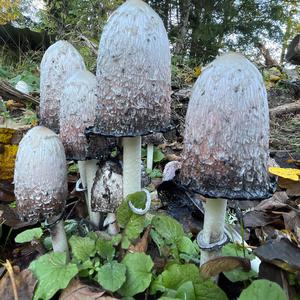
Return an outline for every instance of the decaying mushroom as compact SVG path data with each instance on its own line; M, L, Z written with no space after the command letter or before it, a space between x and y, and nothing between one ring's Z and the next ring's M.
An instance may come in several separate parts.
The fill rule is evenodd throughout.
M96 93L96 79L94 75L88 71L84 70L80 70L70 77L65 84L63 91L60 98L60 136L64 145L67 159L72 160L77 160L78 162L81 180L84 189L87 189L86 198L91 223L97 227L99 226L100 217L99 214L91 210L91 192L96 172L98 168L97 164L99 159L104 159L110 155L110 150L109 139L93 136L87 139L85 135L85 129L93 125L95 117Z
M68 254L68 246L63 221L61 217L63 213L68 193L67 182L67 174L66 161L64 149L60 139L54 132L42 126L37 126L27 132L21 141L19 147L16 160L14 177L16 201L18 213L21 219L33 222L42 220L46 220L49 225L53 246L53 250L60 252L66 251Z
M148 170L152 170L153 168L153 159L154 149L154 145L156 146L164 142L165 141L164 137L162 133L156 133L154 134L148 135L144 137L143 136L142 142L147 145L147 163L146 165Z
M114 214L116 210L121 203L123 199L123 182L122 169L121 165L117 162L109 161L104 162L106 163L102 163L96 174L92 190L92 199L91 206L93 211L100 212L104 212L108 213L103 226L108 226L108 234L114 235L118 232L118 228L116 222L116 218Z
M183 160L179 177L179 181L189 189L208 197L205 208L204 230L198 235L198 241L202 249L201 264L218 255L220 247L228 240L224 234L224 224L227 199L241 200L246 199L264 199L270 196L272 192L268 171L269 143L269 115L267 95L262 77L256 67L240 54L229 53L219 57L207 66L195 84L189 104L186 119Z
M49 47L43 56L40 68L41 77L40 78L40 124L45 126L58 133L59 131L59 114L60 96L66 80L79 70L85 70L85 65L83 59L77 50L67 41L59 41Z
M155 132L159 132L166 129L170 123L170 107L171 73L170 69L171 63L168 37L161 19L147 4L140 0L128 0L115 11L104 28L101 38L97 63L98 99L96 110L96 120L93 133L104 136L110 136L123 137L123 193L124 197L130 194L141 190L141 136Z

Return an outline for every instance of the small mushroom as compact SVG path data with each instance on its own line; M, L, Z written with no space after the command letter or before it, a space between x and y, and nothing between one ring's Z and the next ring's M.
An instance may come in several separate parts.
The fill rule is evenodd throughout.
M269 141L269 113L266 89L261 75L255 66L240 54L228 53L217 58L207 66L195 84L187 111L183 158L179 181L189 189L208 197L205 206L204 230L198 235L198 241L202 250L201 265L219 254L219 250L226 241L224 233L224 225L227 199L237 200L248 199L264 199L270 196L273 191L268 173Z
M152 170L153 168L153 159L154 149L154 145L156 146L163 143L165 141L164 137L162 133L157 133L149 135L143 137L142 142L147 145L147 163L146 165L148 170Z
M41 75L40 82L40 124L45 126L58 133L59 131L59 114L60 98L62 90L67 79L73 75L77 70L85 70L85 65L83 59L79 53L69 42L61 40L50 46L46 51L42 59L40 70Z
M43 126L37 126L27 132L20 143L16 159L14 180L15 188L16 203L19 216L23 220L34 222L45 220L49 224L54 251L61 252L65 251L68 255L68 246L65 232L63 222L60 218L63 213L68 192L67 183L67 174L66 161L64 149L60 139L54 132Z
M141 136L165 130L170 125L171 103L170 93L171 89L171 61L168 37L162 21L158 15L147 4L140 0L128 0L113 13L103 31L101 38L97 63L98 101L96 108L96 119L93 133L97 135L123 137L123 193L124 197L130 194L141 190Z
M110 140L105 138L92 136L88 139L85 134L85 129L93 125L95 117L96 93L96 79L94 75L88 71L84 70L80 70L68 79L61 94L60 101L60 136L64 145L67 159L72 160L77 160L79 168L81 180L83 187L87 189L86 198L91 223L98 228L100 217L99 213L91 211L91 192L96 172L98 168L97 164L99 159L106 159L110 154L110 150L112 146Z

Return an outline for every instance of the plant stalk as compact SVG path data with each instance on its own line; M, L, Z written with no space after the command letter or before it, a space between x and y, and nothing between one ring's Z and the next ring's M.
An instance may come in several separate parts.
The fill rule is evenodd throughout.
M203 236L203 241L207 244L215 243L221 240L224 235L225 216L226 212L227 200L223 199L207 199L205 206L205 210L203 230L202 232ZM200 265L202 265L208 261L219 256L221 252L221 248L217 250L211 251L201 250L201 261Z
M64 227L64 221L62 220L61 219L58 223L51 228L50 227L50 232L52 243L54 253L55 252L66 252L67 256L67 261L68 261L70 257L69 253L69 249L66 235ZM56 218L52 218L48 221L51 223Z
M148 169L152 171L153 167L153 159L154 149L154 145L152 144L147 144L147 169Z
M127 195L140 191L141 191L141 136L135 137L129 137L123 138L123 195L124 200Z
M87 192L86 191L87 197L87 204L90 221L96 228L99 228L100 218L100 213L98 212L93 212L91 209L91 201L92 189L96 174L98 167L97 163L99 162L96 160L87 160L85 163L86 168L85 169L86 182ZM83 177L82 179L82 184L83 182Z

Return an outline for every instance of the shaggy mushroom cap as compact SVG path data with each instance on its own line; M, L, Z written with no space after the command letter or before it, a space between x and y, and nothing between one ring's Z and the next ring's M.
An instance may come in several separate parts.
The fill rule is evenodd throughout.
M214 198L241 199L262 199L270 196L271 188L268 172L269 142L269 113L267 95L262 76L254 65L241 55L234 53L229 53L219 57L207 66L195 84L189 104L186 118L183 160L179 181L190 189L203 195Z
M74 160L98 159L106 157L110 155L110 150L113 146L112 140L99 137L92 136L88 139L85 134L85 129L93 125L95 118L95 107L97 99L96 94L96 77L88 71L83 70L75 73L66 83L60 99L60 136L64 145L67 159Z
M93 211L108 212L108 213L115 212L118 207L121 203L123 199L123 183L122 168L117 162L107 161L98 169L92 190L92 199L91 206Z
M45 126L58 133L59 131L59 115L60 99L63 88L67 79L73 75L77 70L85 70L85 64L79 52L67 41L59 41L49 47L43 56L40 68L41 75L40 84L40 123Z
M98 101L96 111L96 121L93 132L100 135L125 137L145 135L154 132L166 130L170 124L171 106L171 99L170 95L171 89L171 61L168 37L162 21L149 5L139 0L128 0L115 11L104 28L101 38L97 63Z
M36 222L62 213L68 193L67 184L67 174L66 161L64 149L60 139L53 131L41 126L37 126L27 132L21 141L17 154L15 168L14 180L16 201L18 213L21 219L32 222Z

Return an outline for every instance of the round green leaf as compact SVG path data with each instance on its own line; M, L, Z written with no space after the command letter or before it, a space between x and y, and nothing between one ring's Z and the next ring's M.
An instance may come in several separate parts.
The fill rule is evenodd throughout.
M39 227L40 228L35 228L27 230L24 231L19 234L15 237L15 242L18 243L23 243L30 242L34 240L40 239L43 234L43 232L41 228Z
M124 258L122 262L126 267L126 280L120 290L118 291L120 295L125 296L133 296L144 291L148 288L150 284L152 279L152 275L151 271L154 265L152 260L150 256L143 253L128 253Z
M287 296L282 289L278 284L267 280L261 279L263 280L257 280L252 283L249 287L242 292L239 298L239 300L262 300L260 299L267 300L288 300Z
M113 292L117 291L123 284L125 282L126 278L126 266L116 261L111 261L113 262L108 263L101 267L98 273L98 283L106 290Z

